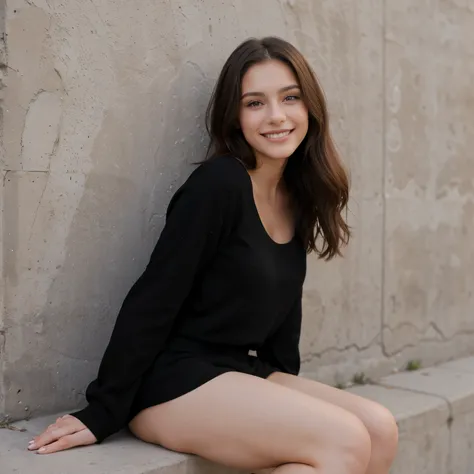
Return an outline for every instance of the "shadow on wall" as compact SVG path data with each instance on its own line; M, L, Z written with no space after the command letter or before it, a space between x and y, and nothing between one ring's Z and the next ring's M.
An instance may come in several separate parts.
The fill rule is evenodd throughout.
M204 136L203 125L195 126L200 120L209 94L197 84L205 82L194 66L186 65L164 94L160 89L156 94L147 93L140 101L133 101L119 115L114 111L107 114L95 144L93 159L96 165L86 180L83 196L76 212L65 247L67 256L60 276L50 288L48 301L52 301L52 308L47 310L48 333L51 343L74 355L85 359L100 358L104 349L104 342L128 289L145 267L153 247L162 229L167 206L173 194L193 168L192 163L204 158L207 142ZM150 117L156 125L149 127L149 137L143 135L139 129ZM127 132L131 124L129 108L137 111L132 130ZM163 106L148 104L148 114L146 101L158 100L164 96ZM119 173L109 173L118 163ZM149 142L155 142L154 150L149 147ZM153 133L161 135L159 140L152 136ZM54 313L63 315L59 320ZM68 323L62 327L61 321ZM90 336L94 327L94 337Z
M78 396L95 374L122 302L131 286L145 268L154 245L162 229L167 206L173 194L194 168L191 164L204 158L207 144L204 122L204 113L210 93L211 82L197 65L187 62L173 79L167 82L157 78L148 90L127 94L125 101L111 107L104 116L102 126L95 140L91 157L93 168L86 178L82 197L76 210L64 247L56 250L65 254L64 263L52 280L44 309L34 319L43 326L40 334L24 328L25 350L23 356L10 364L5 373L9 395L6 409L14 415L22 399L35 400L42 411L67 409L78 404ZM30 374L43 374L41 383L31 383ZM24 387L20 394L15 387Z

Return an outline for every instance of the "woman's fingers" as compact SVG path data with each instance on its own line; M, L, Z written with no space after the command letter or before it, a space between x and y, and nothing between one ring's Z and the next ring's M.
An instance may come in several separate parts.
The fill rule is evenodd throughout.
M35 450L40 448L45 445L57 440L63 436L69 435L81 430L85 428L79 421L75 422L75 419L67 418L60 418L53 424L48 426L48 428L41 434L33 439L30 443L28 448L31 450Z
M96 439L94 435L88 429L84 429L80 431L69 435L63 436L57 440L38 449L38 454L49 454L61 451L75 447L80 446L90 445L95 443Z
M42 434L34 438L30 443L28 447L29 450L38 450L54 442L59 441L64 438L83 431L87 432L87 441L91 440L93 441L87 444L93 444L96 440L94 436L81 421L74 417L69 415L64 416L66 417L58 418L56 422L48 427ZM66 446L62 450L72 446ZM71 439L66 442L71 442ZM65 443L62 440L61 443Z

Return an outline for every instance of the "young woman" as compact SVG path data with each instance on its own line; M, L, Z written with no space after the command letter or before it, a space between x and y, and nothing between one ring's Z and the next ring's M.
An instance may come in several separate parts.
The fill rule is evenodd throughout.
M278 38L248 39L232 53L221 73L208 110L208 128L211 140L208 156L173 197L168 210L166 224L147 267L125 299L95 381L87 389L87 408L59 419L30 443L29 449L44 454L100 441L127 425L138 438L180 452L193 453L221 464L251 471L270 468L277 474L388 474L397 446L397 425L389 411L376 403L296 375L300 370L299 343L301 320L301 301L307 253L314 252L326 260L338 255L351 234L342 216L348 200L348 180L330 136L326 106L322 92L308 63L292 45Z

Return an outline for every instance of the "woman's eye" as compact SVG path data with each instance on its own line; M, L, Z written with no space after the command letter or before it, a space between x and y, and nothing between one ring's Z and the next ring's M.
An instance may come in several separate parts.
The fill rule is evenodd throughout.
M247 104L247 106L251 108L257 107L261 105L261 102L257 101L253 101Z
M293 95L292 96L288 96L284 99L287 100L292 101L299 100L300 98L299 96Z

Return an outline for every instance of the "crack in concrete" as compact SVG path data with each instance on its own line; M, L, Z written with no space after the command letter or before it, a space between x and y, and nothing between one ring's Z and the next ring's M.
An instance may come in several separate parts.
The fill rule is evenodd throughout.
M5 187L5 185L8 174L12 172L11 170L3 170L4 175L3 176L3 187Z
M22 171L23 169L23 165L22 160L24 149L23 136L25 132L25 127L27 118L32 106L36 101L42 92L47 92L45 89L41 88L34 94L30 101L26 110L24 123L23 126L23 131L20 138L20 164Z
M405 387L400 387L396 385L393 385L389 383L383 383L375 381L371 384L385 388L391 389L395 389L409 392L419 394L433 397L441 400L447 404L448 410L449 415L447 421L449 428L454 420L454 412L452 402L446 397L442 395L436 394L421 390L413 389Z
M400 330L402 328L407 326L413 329L420 334L426 333L431 327L438 334L439 334L443 341L450 340L442 331L436 322L431 321L426 327L420 329L416 325L409 321L406 321L401 323L394 327L390 327L388 324L384 324L382 328L383 332L385 330L392 332Z
M2 170L6 173L24 173L48 173L51 171L49 170L32 170L12 169L8 169L6 170Z
M0 422L4 422L3 413L5 409L4 405L5 397L5 392L4 373L4 369L6 349L6 329L0 329L0 389ZM3 312L2 317L5 316Z
M48 172L51 166L51 160L54 156L59 146L60 140L60 131L62 123L62 118L61 120L58 127L58 134L53 144L53 145L52 149L49 155L48 168Z
M46 189L49 182L49 177L46 181L44 188L40 197L38 203L36 210L35 210L33 222L30 229L30 234L28 240L30 244L33 233L34 226L36 222L39 209ZM6 181L9 174L14 173L48 173L49 175L50 171L48 170L4 170L3 183L3 187L5 187Z
M49 182L49 175L46 181L44 188L40 197L38 201L38 204L35 211L33 221L30 230L30 234L28 239L28 243L30 243L33 235L34 228L37 218L38 212L42 202L45 191Z
M5 353L6 339L6 331L7 330L4 329L0 330L0 355L4 354Z
M378 333L367 345L361 346L355 343L352 343L342 347L334 346L326 348L319 352L309 352L302 360L302 362L307 362L314 358L320 358L330 352L341 353L354 349L358 352L361 352L369 349L373 347L380 347L384 356L388 358L392 358L402 352L406 349L411 348L418 347L419 343L428 342L439 342L439 339L427 338L422 338L418 339L416 344L406 344L392 353L386 350L382 343L380 344L376 344L377 339L381 338L381 333ZM386 326L383 328L393 331L407 325L416 329L417 333L425 333L431 326L442 338L442 342L448 342L458 336L474 334L474 328L472 331L466 330L457 331L450 337L445 336L437 324L432 322L424 329L419 329L413 324L409 322L399 324L396 328L390 328Z
M342 353L355 348L357 352L361 352L370 348L373 347L376 341L380 336L379 332L367 345L363 346L359 346L358 344L354 343L349 344L343 347L332 346L324 349L320 352L311 352L306 356L302 362L310 361L313 357L320 358L326 354L330 352Z
M439 329L435 323L430 323L427 327L425 331L419 330L416 326L411 323L404 323L396 328L407 325L416 329L418 333L424 333L430 327L433 327L434 330L442 335L442 339L441 342L448 342L451 341L458 336L465 335L469 335L474 334L474 330L463 330L457 331L450 337L445 336ZM419 347L420 343L433 342L440 342L438 339L428 338L420 338L414 343L410 343L403 346L392 352L387 351L383 345L382 348L383 355L389 358L393 358L403 352L405 349Z
M63 78L59 70L55 67L53 69L54 71L57 75L60 81L61 86L60 91L65 94L68 95L68 93L64 86L64 83Z
M7 69L13 70L14 71L20 75L22 75L19 70L12 67L7 64L2 64L1 67Z
M3 69L7 69L8 67L8 52L6 39L7 37L7 33L3 32L0 35L0 57L1 55L0 68ZM2 29L4 29L5 25L2 25ZM2 11L2 17L4 13ZM2 20L5 21L4 17Z
M23 173L21 174L28 173L48 173L51 171L47 170L13 170L7 169L9 170L3 170L3 187L5 187L6 181L9 174L16 173Z
M429 326L434 329L435 332L445 341L449 340L449 338L443 333L441 329L437 324L436 322L431 322Z
M437 323L432 321L424 328L420 329L414 324L410 322L404 322L393 328L385 325L384 329L388 329L390 331L395 331L399 329L404 326L408 326L414 329L419 333L426 333L430 327L432 328L442 337L443 341L448 341L457 335L463 333L467 334L474 333L474 328L471 330L465 330L458 332L454 333L451 337L445 335L437 324Z

